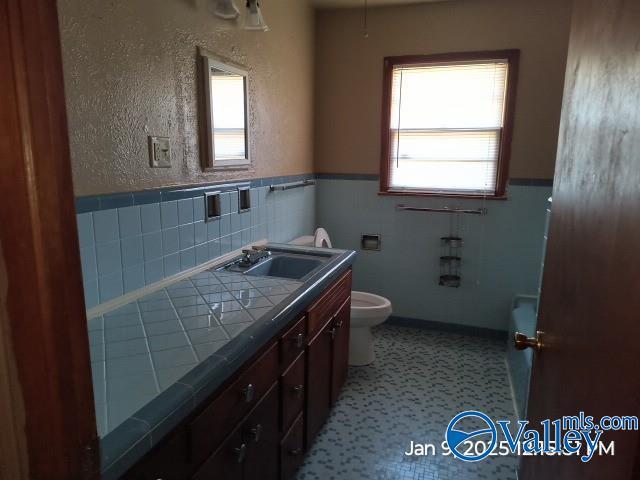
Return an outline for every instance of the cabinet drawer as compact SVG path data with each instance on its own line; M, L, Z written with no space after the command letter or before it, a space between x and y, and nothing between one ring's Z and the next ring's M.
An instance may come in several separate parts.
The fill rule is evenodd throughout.
M308 310L308 335L311 339L316 332L320 330L337 312L340 307L350 295L351 289L351 278L352 280L351 270L349 270L332 285Z
M306 317L303 317L291 328L284 334L281 340L281 361L285 369L288 368L292 361L296 359L300 353L304 351L306 344L305 328L306 326Z
M243 423L243 437L247 443L247 451L244 474L244 480L278 480L278 457L280 436L278 419L279 407L279 389L276 382L265 397Z
M242 478L243 470L243 465L246 455L247 446L242 437L241 429L237 428L229 436L207 460L203 466L190 478L193 480L210 480L214 478L218 480L236 480Z
M191 480L232 480L251 479L276 480L278 471L278 427L277 423L278 409L278 385L274 383L267 394L258 403L245 419L235 428L222 444L204 463Z
M303 438L303 416L301 413L297 418L289 431L283 439L281 443L280 455L281 459L281 480L289 480L293 478L296 472L304 460Z
M292 423L302 410L304 403L305 369L305 355L301 354L295 361L283 374L281 383L282 389L282 424L281 429L284 433L289 429Z
M213 451L235 426L256 404L278 377L279 367L277 343L274 343L265 353L252 364L224 391L189 425L191 452L192 461L198 463L202 461Z

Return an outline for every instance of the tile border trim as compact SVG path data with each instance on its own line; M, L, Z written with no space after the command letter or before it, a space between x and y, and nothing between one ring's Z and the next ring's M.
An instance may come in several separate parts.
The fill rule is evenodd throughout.
M236 180L161 188L148 190L89 196L81 196L75 198L76 213L79 214L124 207L149 204L198 197L209 191L219 191L223 192L236 191L241 187L248 187L253 188L312 179L316 179L314 174L301 174L286 176L257 178L248 180Z
M506 341L508 338L508 333L507 331L449 323L398 316L391 315L384 323L388 325L412 328L432 330L443 332L452 333L476 337L493 339Z
M224 192L235 191L240 187L248 187L253 188L313 179L326 180L379 181L379 175L375 174L313 173L295 175L259 178L246 180L223 181L203 184L197 184L138 191L99 195L75 197L76 214L78 214L137 205L143 205L167 201L198 197L209 191L219 191ZM553 179L521 178L511 178L508 184L514 186L534 186L549 187L553 185Z

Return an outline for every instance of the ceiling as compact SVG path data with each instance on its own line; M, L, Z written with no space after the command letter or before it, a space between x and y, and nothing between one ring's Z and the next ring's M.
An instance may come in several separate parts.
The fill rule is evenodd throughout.
M344 8L363 7L366 0L311 0L311 3L317 8ZM429 3L441 1L449 1L447 0L368 0L368 7L384 6L401 5L425 3Z

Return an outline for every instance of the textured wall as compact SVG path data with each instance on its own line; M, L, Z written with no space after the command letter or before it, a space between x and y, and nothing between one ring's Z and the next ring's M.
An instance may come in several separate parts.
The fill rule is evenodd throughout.
M264 16L271 29L268 33L247 32L226 21L218 19L209 12L208 0L58 0L61 29L75 195L86 195L138 190L165 186L232 179L308 173L312 171L313 139L313 11L305 0L279 0L264 2ZM226 173L203 173L200 166L197 112L196 46L202 46L219 55L249 68L251 151L252 164L249 171ZM152 169L148 167L147 135L170 136L173 167L169 169Z
M566 0L462 0L433 4L371 9L368 17L369 37L363 38L363 18L361 10L332 10L319 12L316 18L316 124L315 163L317 171L335 173L379 173L380 127L383 56L517 48L521 49L521 60L510 176L524 178L553 178L569 31L570 2Z

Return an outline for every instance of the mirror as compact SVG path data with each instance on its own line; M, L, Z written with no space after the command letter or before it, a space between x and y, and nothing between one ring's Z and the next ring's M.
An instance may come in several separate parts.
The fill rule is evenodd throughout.
M247 71L237 66L225 63L204 50L200 48L200 56L202 60L203 94L204 104L204 124L206 143L206 147L203 151L203 166L204 170L233 169L239 169L248 168L250 163L248 149L247 104Z

